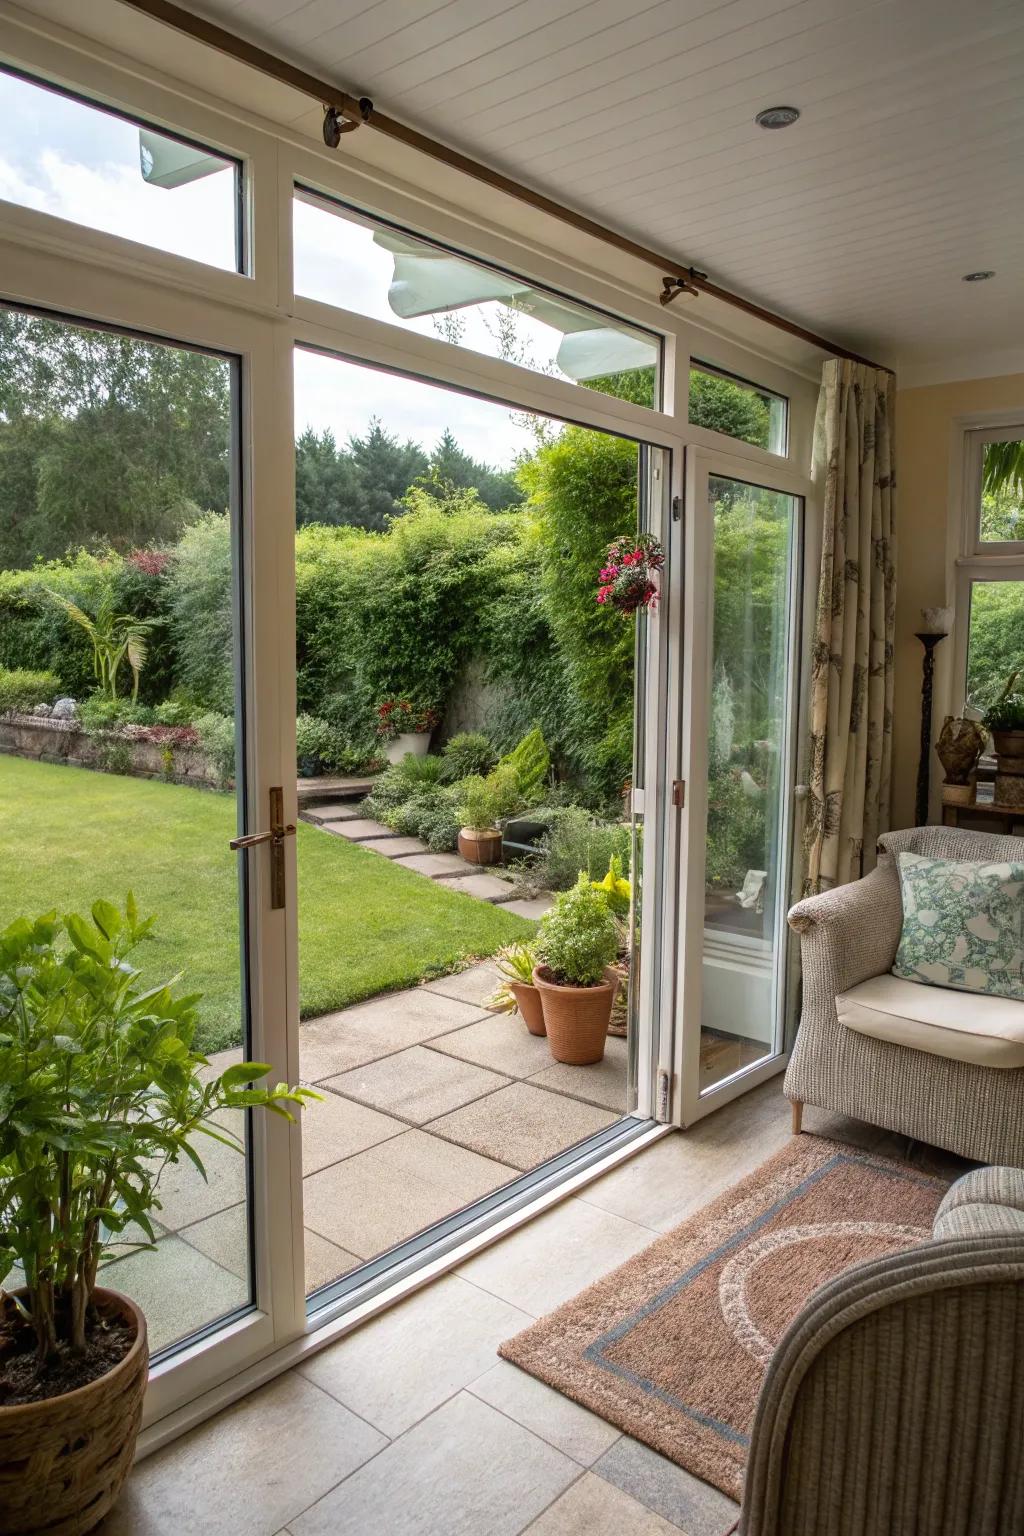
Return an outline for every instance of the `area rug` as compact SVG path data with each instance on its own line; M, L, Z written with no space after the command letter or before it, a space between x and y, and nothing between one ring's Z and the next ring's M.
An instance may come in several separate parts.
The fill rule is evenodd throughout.
M735 1498L739 1497L758 1392L774 1347L812 1290L850 1265L925 1242L947 1183L899 1163L804 1134L715 1201L578 1296L501 1346L499 1354Z

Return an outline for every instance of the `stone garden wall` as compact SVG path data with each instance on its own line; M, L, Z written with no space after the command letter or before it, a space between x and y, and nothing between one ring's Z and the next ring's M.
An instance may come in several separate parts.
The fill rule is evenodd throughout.
M172 741L154 741L131 736L130 730L86 732L76 720L9 714L0 718L0 753L53 763L67 764L143 778L207 788L219 787L218 774L204 753L196 747L177 744Z

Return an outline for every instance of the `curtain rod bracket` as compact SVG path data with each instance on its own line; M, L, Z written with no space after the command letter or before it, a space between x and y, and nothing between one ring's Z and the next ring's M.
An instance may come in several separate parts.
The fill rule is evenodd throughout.
M324 104L323 138L326 146L332 149L338 148L342 134L353 131L369 121L373 110L373 101L366 97L361 97L358 102L359 117L347 116L334 105Z
M691 280L707 279L707 274L690 267L685 278L677 276L665 276L662 281L663 285L659 300L662 305L666 306L681 294L699 297L699 290Z

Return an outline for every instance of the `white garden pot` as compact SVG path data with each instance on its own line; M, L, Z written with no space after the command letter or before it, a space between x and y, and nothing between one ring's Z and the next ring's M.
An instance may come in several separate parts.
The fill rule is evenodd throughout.
M386 744L385 754L390 765L400 763L406 754L411 754L418 757L426 755L429 750L431 731L418 733L402 733Z

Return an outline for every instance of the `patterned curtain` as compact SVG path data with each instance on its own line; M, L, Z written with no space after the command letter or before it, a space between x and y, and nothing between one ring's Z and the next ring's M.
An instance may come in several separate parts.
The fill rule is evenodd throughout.
M877 836L888 829L890 811L896 571L893 441L894 378L887 373L835 358L824 365L815 433L815 476L824 482L823 536L812 665L808 786L804 832L804 890L810 895L856 879L875 866Z

